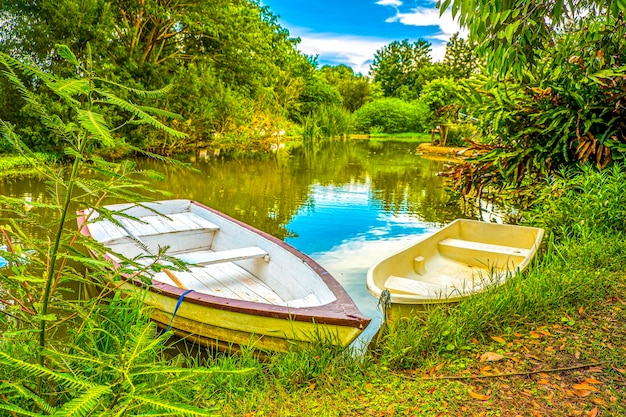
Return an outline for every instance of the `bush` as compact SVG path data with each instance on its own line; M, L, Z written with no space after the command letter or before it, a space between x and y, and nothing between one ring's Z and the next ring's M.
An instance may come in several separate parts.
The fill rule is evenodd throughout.
M364 133L377 132L391 133L414 132L424 132L427 128L432 117L431 111L426 105L418 101L409 102L396 98L384 98L366 104L355 112L355 131Z

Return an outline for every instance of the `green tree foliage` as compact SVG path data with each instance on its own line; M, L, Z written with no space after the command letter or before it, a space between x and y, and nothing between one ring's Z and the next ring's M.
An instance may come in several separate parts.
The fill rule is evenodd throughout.
M317 71L311 71L309 75L304 78L304 85L301 93L298 99L291 108L291 118L301 123L303 122L304 118L310 115L315 111L324 106L328 105L332 105L336 106L341 104L342 100L341 96L337 88L331 84Z
M498 73L505 74L512 71L518 74L528 65L532 66L538 63L542 55L541 51L551 46L558 36L568 31L570 25L591 16L598 17L608 22L620 17L620 13L626 10L626 4L621 0L537 0L530 1L516 0L508 2L494 2L486 0L439 0L436 5L442 12L450 8L454 17L459 19L460 24L470 30L470 43L477 45L479 54L485 57L489 73Z
M480 115L482 130L489 142L479 146L484 154L474 163L463 168L467 190L473 186L479 189L486 183L519 185L523 180L546 176L568 165L591 163L601 169L615 161L623 162L626 155L626 111L621 104L626 95L624 56L626 34L622 17L609 24L604 19L591 16L577 24L577 29L558 37L553 49L543 51L543 57L532 70L525 71L522 81L507 80L495 82L485 77L478 78L469 84L467 98L476 112Z
M478 71L478 67L476 55L473 48L468 43L465 39L461 38L457 31L446 44L446 50L443 63L447 70L449 76L456 80L461 79L469 78L471 74Z
M593 163L600 170L615 161L623 161L626 154L626 130L622 103L625 89L625 41L624 16L618 12L618 2L554 2L534 1L523 3L515 2L496 9L491 4L484 4L484 9L476 10L483 2L452 2L452 9L470 29L471 39L482 40L479 51L485 54L489 76L480 76L467 83L465 98L472 109L471 115L479 119L484 143L474 145L480 156L453 173L457 182L465 192L475 189L479 191L487 184L503 187L529 184L565 166ZM442 2L442 8L451 2Z
M54 57L54 43L67 43L81 59L87 57L87 44L92 46L95 69L112 80L139 88L158 88L173 83L176 87L154 104L171 112L182 114L189 121L190 142L215 140L214 132L224 133L221 138L238 133L244 122L247 128L260 130L254 124L254 118L270 119L269 115L281 114L294 97L276 100L274 90L282 84L294 85L311 70L311 63L295 49L298 40L289 37L289 33L279 25L269 9L254 0L185 1L140 0L91 0L78 3L70 0L28 0L19 2L0 0L0 14L9 22L0 29L1 48L15 57L28 57L51 71L71 70L71 66ZM164 143L164 136L151 131L136 131L129 137L136 145L158 148L172 148L172 143ZM242 101L244 105L223 116L214 111L225 101L231 102ZM11 112L0 109L0 116L22 126L18 109ZM282 90L297 95L301 89ZM125 126L124 130L129 133L135 126ZM174 145L183 148L188 145L183 142ZM34 138L35 133L23 132ZM37 84L32 89L37 92Z
M461 104L459 97L459 92L460 88L457 82L451 78L439 78L426 83L420 96L420 101L429 107L433 115L432 121L433 127L438 126L441 139L439 143L445 147L447 140L449 127L459 119L458 115Z
M417 98L421 89L423 82L422 72L428 70L431 66L431 44L423 39L411 43L406 39L402 41L395 41L377 51L370 69L370 74L375 82L380 84L386 97L399 97L407 99Z
M423 132L428 128L432 115L428 106L419 101L408 102L398 98L383 98L366 104L355 112L355 131L368 133L373 132L398 133L405 132Z
M342 99L343 106L350 111L353 112L362 106L372 98L372 89L371 84L368 78L360 74L355 75L352 68L345 65L332 66L324 65L320 71L327 82L336 87Z

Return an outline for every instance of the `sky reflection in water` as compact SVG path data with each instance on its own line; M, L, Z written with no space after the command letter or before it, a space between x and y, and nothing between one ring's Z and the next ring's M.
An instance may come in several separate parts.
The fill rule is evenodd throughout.
M342 186L329 186L313 185L311 191L311 204L301 208L286 227L297 237L287 237L285 241L313 258L331 273L345 288L363 313L372 317L372 323L361 338L367 340L373 336L380 325L382 314L377 308L378 300L368 293L366 286L366 275L369 268L380 259L401 249L425 235L437 230L437 225L425 222L418 217L405 212L391 213L384 210L381 203L372 198L370 182L354 183Z

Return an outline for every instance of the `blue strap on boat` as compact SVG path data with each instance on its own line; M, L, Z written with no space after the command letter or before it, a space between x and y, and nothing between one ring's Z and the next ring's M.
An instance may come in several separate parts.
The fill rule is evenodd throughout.
M169 331L171 327L171 325L182 302L185 296L194 290L190 289L182 293L178 299L178 300L169 323L165 331Z

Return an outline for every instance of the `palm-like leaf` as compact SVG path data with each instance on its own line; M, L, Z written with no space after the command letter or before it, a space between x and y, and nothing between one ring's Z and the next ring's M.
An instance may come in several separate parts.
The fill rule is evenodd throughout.
M110 388L105 386L96 386L84 392L79 396L64 404L61 408L57 409L53 415L53 417L82 417L90 415L96 408L101 408L100 399L106 394L110 393Z

